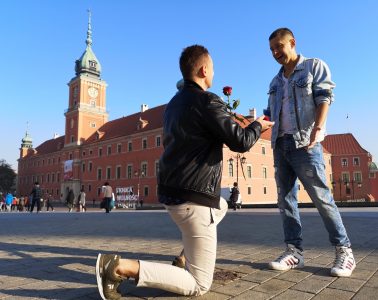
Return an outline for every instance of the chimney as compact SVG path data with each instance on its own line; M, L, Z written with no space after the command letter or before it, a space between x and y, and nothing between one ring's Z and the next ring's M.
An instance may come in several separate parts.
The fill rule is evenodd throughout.
M141 111L142 113L148 110L148 108L149 108L147 104L142 104L141 107Z
M251 108L253 109L249 109L249 114L252 120L252 121L256 120L257 116L257 113L255 108Z

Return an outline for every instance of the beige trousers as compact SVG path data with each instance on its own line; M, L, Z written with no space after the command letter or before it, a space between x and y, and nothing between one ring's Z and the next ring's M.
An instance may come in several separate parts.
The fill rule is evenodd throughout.
M210 288L212 283L216 259L217 243L217 224L222 220L226 213L228 208L226 200L221 197L220 204L220 209L214 209L189 202L179 205L165 206L168 212L181 231L182 235L186 265L185 269L166 264L156 263L144 261L139 261L140 265L139 281L137 286L158 288L183 295L193 295L198 296L206 293Z

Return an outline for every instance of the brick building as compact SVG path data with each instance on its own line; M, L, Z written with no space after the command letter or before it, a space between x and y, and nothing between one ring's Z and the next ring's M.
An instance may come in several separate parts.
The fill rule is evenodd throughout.
M372 155L364 149L361 146L352 134L349 133L345 134L334 134L326 136L323 145L328 151L332 153L332 182L334 197L336 201L373 201L378 198L377 190L378 186L377 170L376 166L372 161Z
M69 188L74 190L76 196L83 187L87 194L87 201L94 199L99 200L101 188L106 180L114 189L123 188L141 196L145 203L157 204L157 187L156 176L158 172L158 161L163 150L162 143L162 128L165 105L149 109L147 105L141 105L141 112L108 122L108 114L106 110L106 83L101 77L101 66L92 49L92 39L91 24L89 20L86 42L87 46L83 54L75 63L75 75L68 83L69 88L68 107L65 112L65 135L48 140L34 148L28 131L22 141L18 166L18 195L29 195L34 181L39 181L44 191L52 195L56 199L64 199ZM258 142L249 152L242 154L234 153L224 146L224 156L222 186L222 195L226 198L230 196L229 189L234 182L238 181L244 204L269 203L276 203L276 187L274 178L273 155L270 143L270 131L264 133ZM326 171L331 184L331 173L330 154L325 151ZM309 198L300 184L299 202L308 202ZM256 118L256 111L251 109L249 120Z

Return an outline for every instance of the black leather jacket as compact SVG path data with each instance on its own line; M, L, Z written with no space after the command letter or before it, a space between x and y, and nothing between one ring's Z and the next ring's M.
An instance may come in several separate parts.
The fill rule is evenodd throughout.
M172 197L180 200L193 202L202 205L219 209L220 193L220 187L222 175L223 143L233 151L242 153L248 151L258 139L261 133L261 126L258 122L254 122L244 129L232 119L224 103L217 95L205 91L198 85L191 81L185 80L184 87L171 100L165 109L163 128L163 139L164 151L159 163L158 190L160 198Z

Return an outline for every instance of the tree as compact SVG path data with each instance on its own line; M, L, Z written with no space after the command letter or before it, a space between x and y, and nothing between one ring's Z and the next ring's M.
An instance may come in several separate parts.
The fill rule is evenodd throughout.
M5 160L1 159L0 162L0 191L4 194L8 192L12 192L14 189L16 174L14 170L11 167Z

